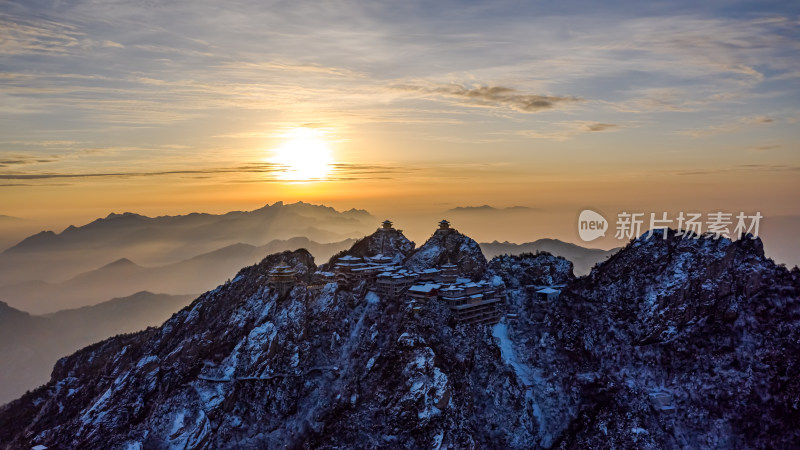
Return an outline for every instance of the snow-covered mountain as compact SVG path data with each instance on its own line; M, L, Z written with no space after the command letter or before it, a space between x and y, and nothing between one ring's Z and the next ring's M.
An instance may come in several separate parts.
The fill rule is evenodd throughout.
M493 258L489 263L489 273L500 277L508 289L523 289L527 286L546 285L564 285L574 280L573 264L567 259L546 253L532 254L528 253L519 255L503 255Z
M128 297L113 299L96 305L75 309L65 310L42 316L33 316L18 310L0 301L0 362L0 404L11 400L49 380L53 365L58 359L94 342L122 333L129 333L160 324L178 310L191 302L195 296L178 296L140 292Z
M435 231L433 235L406 260L405 266L414 270L421 270L433 268L449 263L456 265L463 274L473 278L480 278L486 270L487 262L477 242L450 227L448 222L444 221L443 225Z
M596 264L605 260L618 251L619 248L608 250L582 247L578 245L554 239L540 239L535 241L520 244L494 241L489 243L485 242L480 243L481 250L490 259L504 254L515 255L526 253L546 252L554 255L563 257L573 263L575 275L580 276L587 275Z
M484 277L506 285L508 317L495 326L452 323L450 310L435 299L415 309L403 300L384 299L363 283L349 290L334 283L316 285L314 259L304 250L270 255L258 264L242 270L233 281L206 293L159 327L102 341L59 361L49 383L0 409L0 445L11 449L44 445L51 448L536 448L790 448L800 441L800 376L800 271L789 271L764 257L759 240L687 240L670 234L637 239L586 277L575 279L568 261L544 254L503 257L488 263L475 252L469 262L459 249L470 242L462 238L456 247L437 234L404 262L457 263L463 272L482 267ZM284 296L270 286L271 275L279 264L297 270L297 284ZM558 300L539 300L531 286L566 283Z
M402 231L393 228L391 222L386 221L384 226L373 233L358 240L348 249L342 251L332 256L328 262L328 266L332 266L338 259L344 256L349 256L361 258L368 257L374 257L380 255L391 258L397 263L403 263L413 251L415 247L415 243L406 238Z

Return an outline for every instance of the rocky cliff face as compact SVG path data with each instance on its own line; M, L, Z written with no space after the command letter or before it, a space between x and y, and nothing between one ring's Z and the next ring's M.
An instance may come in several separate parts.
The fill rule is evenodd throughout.
M742 302L757 295L771 284L775 265L766 263L761 240L744 239L734 242L727 239L684 239L670 231L665 238L660 229L651 238L634 240L621 252L614 256L579 285L574 286L571 293L592 302L608 303L606 310L620 319L625 319L626 329L635 343L665 342L701 317L712 317L714 321L733 322L737 319Z
M575 358L585 361L581 399L606 399L584 404L565 441L575 446L623 446L713 448L788 448L800 441L800 430L790 424L800 421L800 377L800 272L795 268L791 272L765 258L760 240L682 239L669 230L665 241L659 232L650 239L638 238L584 279L568 287L571 306L553 313L551 321L563 340L563 345Z
M345 445L435 447L443 442L458 446L519 445L537 439L537 428L512 373L497 356L497 349L487 329L453 328L447 326L449 311L434 302L415 315L403 304L386 302L372 292L361 297L330 284L317 292L298 287L287 297L279 299L266 285L268 270L283 260L305 273L314 267L309 254L300 251L271 256L256 266L246 269L232 282L206 294L157 329L103 341L58 362L49 385L8 405L0 412L4 425L0 439L9 449L34 443L59 448L90 447L131 447L158 448L283 447L327 448ZM489 425L493 433L476 432Z
M519 255L503 255L493 258L488 265L488 273L493 276L499 276L508 289L518 289L533 285L560 285L569 283L575 279L573 272L573 264L564 258L545 253L533 254L528 253Z
M453 229L439 229L405 261L405 266L410 269L419 271L431 268L435 268L447 263L456 264L463 275L476 279L481 278L486 270L487 262L477 242Z
M233 281L207 293L159 327L102 341L58 362L49 383L0 409L0 446L25 449L40 444L53 448L221 448L240 447L339 448L343 447L460 448L634 448L788 448L800 441L800 377L800 273L779 267L763 257L758 241L683 241L670 233L667 239L637 240L595 270L590 277L571 279L564 263L544 257L493 260L487 274L506 280L509 310L519 318L490 327L477 325L448 326L450 311L433 301L415 313L402 302L384 300L363 285L347 291L332 283L321 289L307 289L302 283L316 267L306 251L278 254L242 271ZM280 299L268 286L268 271L283 260L299 270L301 283ZM556 302L534 300L523 285L565 278L570 283Z

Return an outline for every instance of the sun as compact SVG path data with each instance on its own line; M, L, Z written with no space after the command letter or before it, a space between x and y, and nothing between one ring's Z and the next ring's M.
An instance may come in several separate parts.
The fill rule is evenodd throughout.
M333 161L331 149L323 134L313 129L299 128L292 131L286 135L287 141L280 147L273 150L274 155L269 161L279 166L277 177L282 180L289 181L307 181L324 180L331 174Z

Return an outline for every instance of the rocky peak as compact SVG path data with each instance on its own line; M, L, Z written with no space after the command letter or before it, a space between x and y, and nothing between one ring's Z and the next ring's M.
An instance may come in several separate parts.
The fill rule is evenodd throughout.
M112 212L106 216L105 220L126 219L146 219L147 217L134 213L130 212L124 212L121 214L114 213Z
M487 261L476 241L450 227L446 221L441 221L440 226L425 243L409 256L405 263L406 268L419 271L440 266L444 264L449 263L457 265L461 273L475 279L483 277L487 267Z
M413 251L415 247L415 243L406 238L401 230L396 229L391 226L391 222L387 221L389 226L383 225L370 235L360 239L353 244L350 249L340 252L332 257L328 262L328 266L332 266L338 259L344 256L352 256L361 258L382 255L392 258L397 263L402 263Z
M600 446L649 448L680 447L707 448L783 448L800 438L792 422L800 419L796 400L790 405L784 401L800 391L800 380L787 374L800 368L800 326L800 277L764 257L759 239L685 239L669 229L664 236L660 230L648 239L644 235L595 268L589 276L575 280L563 291L557 305L535 304L546 311L544 322L573 360L580 361L583 373L576 377L582 391L580 398L594 404L566 434L565 447L587 448Z
M735 241L725 238L715 239L705 236L681 236L674 230L656 230L651 237L646 233L629 243L625 248L594 268L590 275L571 286L574 294L591 301L606 302L610 310L636 318L627 322L635 340L645 342L668 339L689 323L711 314L725 320L734 320L741 300L753 296L763 289L774 273L775 266L772 261L765 258L761 240L748 237Z
M17 244L2 252L7 254L23 252L29 247L38 248L50 245L56 240L58 236L54 231L46 230L33 235L26 238Z
M518 255L503 255L493 258L488 265L488 273L492 276L500 276L507 288L511 289L534 285L549 285L547 286L566 284L574 280L573 265L570 261L562 257L555 256L546 252L539 253L525 253Z

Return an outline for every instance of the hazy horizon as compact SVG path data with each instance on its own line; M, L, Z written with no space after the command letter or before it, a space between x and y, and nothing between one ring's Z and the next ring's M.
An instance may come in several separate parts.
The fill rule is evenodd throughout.
M462 205L436 212L399 213L387 211L382 215L353 204L347 204L338 207L327 205L341 211L352 209L363 209L376 218L375 227L379 225L378 221L389 219L418 245L423 244L435 229L439 220L448 219L458 229L478 241L488 243L495 241L522 244L544 239L554 239L592 249L610 250L626 245L629 239L617 239L613 228L616 214L605 214L611 225L605 237L589 242L581 241L577 231L577 212L566 211L559 216L562 220L547 227L540 227L537 218L552 218L552 214L528 207L518 205L502 207L487 205ZM792 233L800 223L800 217L789 216L785 217L769 217L762 219L759 236L764 243L767 256L789 266L800 265L800 247L791 239ZM196 210L174 213L149 213L133 210L115 210L89 218L61 222L56 226L46 226L41 222L22 220L14 223L16 233L6 233L0 244L0 251L4 251L29 236L42 231L52 231L58 234L69 226L82 226L112 214L133 213L151 217L184 215L194 213L202 213L219 215L234 211L251 211L271 205L267 203L239 209L206 211ZM338 239L318 239L319 243L334 242ZM648 218L641 228L642 233L648 230ZM309 237L299 233L291 234L296 237ZM258 245L245 239L241 239L243 243ZM356 233L350 233L354 237L361 237Z

